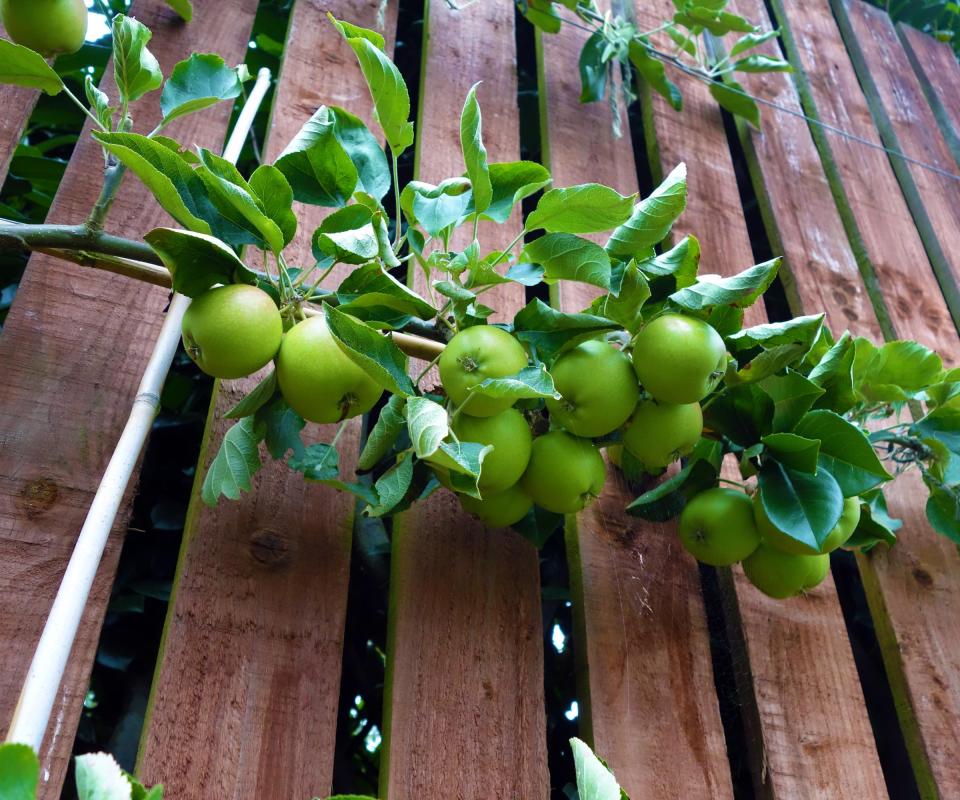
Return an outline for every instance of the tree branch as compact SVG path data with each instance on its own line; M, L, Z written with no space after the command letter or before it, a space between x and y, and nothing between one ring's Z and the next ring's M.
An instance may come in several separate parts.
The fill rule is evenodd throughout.
M131 259L161 266L162 262L148 244L107 234L84 225L62 225L48 224L34 225L0 221L0 243L29 251L41 248L85 251Z

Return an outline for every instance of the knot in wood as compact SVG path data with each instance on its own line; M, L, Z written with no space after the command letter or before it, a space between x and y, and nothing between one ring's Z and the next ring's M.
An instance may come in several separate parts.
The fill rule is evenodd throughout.
M933 578L927 570L920 567L915 567L912 571L913 577L920 586L928 589L932 587L934 583Z
M57 501L59 493L58 484L49 478L41 478L29 482L25 485L20 494L21 507L28 518L33 519L41 515L51 508Z
M249 545L249 552L254 561L263 566L275 569L284 567L291 563L295 554L295 546L289 536L269 529L260 529L251 535Z

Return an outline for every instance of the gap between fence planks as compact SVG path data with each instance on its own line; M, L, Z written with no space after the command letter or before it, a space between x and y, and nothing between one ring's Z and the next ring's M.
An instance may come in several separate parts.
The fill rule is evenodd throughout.
M13 155L40 94L38 90L5 84L0 86L0 108L4 109L0 117L0 186L5 179ZM0 38L9 39L9 36L0 24Z
M957 165L960 165L960 64L954 51L950 45L903 23L897 23L897 32L940 128L941 133L951 150Z
M868 99L874 120L885 145L960 178L960 172L949 148L940 133L934 114L927 105L922 90L886 13L858 0L831 0L831 5L861 85ZM960 325L960 290L956 284L960 273L960 182L893 156L892 164L927 250L954 321Z
M960 780L956 744L960 736L960 662L954 645L960 630L960 559L954 546L931 530L923 513L926 493L916 475L901 476L887 493L892 514L905 520L895 549L880 548L857 558L917 780L923 797L952 797L960 794ZM831 137L829 158L836 164L840 195L857 221L889 308L891 325L897 336L917 339L938 349L948 363L956 363L960 349L945 303L922 256L919 240L885 154ZM808 109L834 125L846 115L869 122L869 108L828 7L792 3L787 14L778 1L777 9L795 67ZM831 83L825 84L818 69L825 53L833 66ZM938 321L935 342L930 338L930 320ZM889 295L905 285L908 292L896 300ZM878 141L877 134L863 127L858 131ZM908 117L917 113L911 105L903 110ZM905 243L913 248L898 257Z
M439 797L545 800L549 795L543 677L543 643L538 558L536 549L512 530L489 530L464 512L451 492L441 490L394 520L392 556L385 725L380 795L389 800L418 800ZM518 160L519 138L513 5L511 0L487 0L456 12L440 0L426 3L417 136L417 179L433 182L464 173L459 137L460 113L470 85L482 80L478 93L489 162ZM496 317L508 320L524 303L524 287L509 283L489 292L489 304L500 312ZM480 224L482 248L505 247L522 226L518 210L506 225ZM414 267L414 288L426 295L422 272ZM435 372L424 379L426 388L436 381ZM470 244L460 236L457 248Z
M236 501L222 500L214 510L203 505L198 493L203 474L231 423L222 415L257 382L252 378L218 385L207 426L142 745L139 770L146 783L163 782L172 797L248 797L305 798L328 795L332 779L354 507L353 496L311 483L267 455L250 493ZM322 103L341 105L373 125L371 100L352 51L326 18L327 5L301 0L294 7L265 152L271 162ZM298 234L286 253L293 263L310 263L310 234L330 210L297 204ZM346 0L329 9L339 18L374 29L378 3ZM350 476L356 464L360 419L351 422L340 440L342 475ZM309 425L302 434L306 441L330 441L337 427ZM390 3L385 17L388 47L392 50L398 4ZM332 273L327 285L335 285L349 268L343 267Z
M696 562L682 550L673 525L651 523L627 515L624 510L633 496L618 469L610 468L602 498L575 518L569 516L566 533L575 617L581 730L633 800L682 797L717 800L734 796L714 684L708 631ZM623 138L613 138L611 109L606 101L580 106L577 57L586 35L566 24L558 35L539 35L541 58L540 96L543 146L557 187L597 181L628 195L637 191L637 175L625 113ZM564 285L554 303L567 312L583 310L598 292L586 285Z
M0 396L0 556L0 639L6 644L0 657L0 726L6 727L47 613L99 479L118 438L161 321L168 293L155 287L37 256L31 259L0 339L0 361L5 367ZM41 750L42 798L58 798L71 750L129 509L129 503L120 515L87 607L53 716L52 730ZM223 53L229 64L239 62L245 52L256 3L246 0L241 3L211 2L198 9L193 25L182 26L166 8L150 7L136 13L156 33L150 47L168 76L174 64L194 50L213 49ZM49 215L49 221L74 222L84 219L99 191L103 161L99 146L91 140L86 126ZM135 237L169 220L135 178L128 176L111 211L107 227L118 234ZM223 141L230 108L222 107L177 121L170 134L215 148ZM160 117L156 94L146 97L138 114L137 130L149 131ZM103 86L115 98L112 69L108 68ZM220 13L229 4L231 15Z
M726 593L726 610L758 796L776 798L818 798L827 793L840 797L884 797L886 791L841 611L831 577L808 595L784 601L770 600L749 584L739 566L720 573ZM647 136L657 142L663 170L684 159L701 182L692 181L687 211L681 219L679 230L701 236L707 271L730 275L754 262L721 115L704 84L681 75L678 80L684 95L684 111L678 115L658 96L653 98ZM857 277L855 261L824 242L805 257L792 250L797 270L794 280L810 285L823 278L823 268L811 276L799 271L824 262L833 274L844 268ZM798 131L779 127L794 118L775 115L764 110L764 142L781 136L790 140ZM815 175L798 184L784 187L793 206L803 213ZM816 154L792 151L783 154L817 168ZM745 325L765 321L761 304L749 309ZM783 232L800 230L801 223L785 219ZM661 15L670 13L670 3L658 2L653 5ZM842 234L842 228L828 216L825 223ZM827 214L836 212L829 204L819 207Z

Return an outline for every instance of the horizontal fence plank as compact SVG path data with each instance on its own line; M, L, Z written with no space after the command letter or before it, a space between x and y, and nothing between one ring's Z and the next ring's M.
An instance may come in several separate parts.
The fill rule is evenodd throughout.
M886 492L892 513L905 521L894 549L879 548L857 558L915 772L924 797L947 796L957 794L956 758L943 743L957 741L958 661L950 644L957 636L960 613L960 558L951 544L930 529L924 514L925 492L916 475L904 475ZM923 257L923 247L886 155L861 143L822 133L816 126L811 127L854 247L860 246L868 281L874 280L883 296L884 329L888 337L914 338L939 350L948 363L956 363L959 346L946 304ZM828 123L852 131L872 142L881 141L871 122L866 100L827 3L787 4L774 0L775 7L806 112ZM867 335L873 326L853 316L846 322L854 333ZM802 310L814 311L813 303L802 299ZM768 180L796 180L782 176Z
M960 290L957 282L960 277L960 171L939 129L890 20L884 12L859 0L831 0L831 5L884 145L950 174L953 178L893 156L892 163L955 322L960 324Z
M160 289L106 273L89 271L45 257L32 257L0 339L0 361L5 367L0 396L0 612L0 727L6 728L50 606L101 475L120 434L160 325L168 294ZM59 796L83 702L129 510L128 502L120 513L89 600L52 717L55 722L41 750L44 799ZM136 7L137 16L156 32L150 48L168 75L175 62L198 50L220 51L230 64L242 61L252 24L256 0L221 1L197 7L193 24L174 23L165 6ZM84 220L100 189L103 160L99 146L91 139L86 126L49 215L50 222L76 223ZM135 237L169 221L141 184L128 176L112 208L106 228L114 233ZM176 121L168 135L217 149L222 144L229 115L227 105ZM147 97L137 111L137 131L149 131L160 118L156 95ZM110 68L102 87L115 98L116 94Z
M897 23L897 32L946 141L952 152L956 162L960 166L960 65L952 46L903 23Z
M627 515L624 509L633 497L619 470L610 467L602 498L575 518L569 516L566 533L577 636L573 643L579 667L578 686L581 731L611 768L632 800L674 797L714 799L734 796L714 683L707 624L697 565L681 548L673 525L655 524ZM612 134L612 114L608 101L579 106L577 58L586 35L566 23L559 34L540 37L542 60L540 95L543 145L557 187L599 181L627 195L638 190L636 167L625 113L621 139ZM596 292L583 284L558 285L553 301L564 311L578 311L589 305ZM691 180L701 180L692 168Z
M543 682L543 644L537 550L512 530L489 530L464 512L451 492L442 489L394 520L391 577L384 754L381 770L381 796L393 800L445 797L546 800L549 793ZM484 140L490 163L520 158L513 6L511 0L487 0L456 11L440 0L426 3L418 131L416 178L433 183L464 173L459 136L460 113L469 88L477 81ZM523 288L509 283L486 294L483 301L498 311L494 319L510 319L524 303ZM479 237L483 251L507 245L522 228L518 213L504 225L481 223ZM427 293L422 271L412 268L414 289ZM465 247L470 241L461 230L453 247ZM424 388L438 383L435 370L424 379Z
M721 584L726 589L727 617L758 797L817 799L825 795L883 797L886 791L839 603L831 577L803 597L772 601L749 584L739 566L730 571L721 571ZM687 160L693 174L703 171L701 187L693 183L681 230L700 237L708 270L730 275L754 262L726 135L718 108L702 83L684 76L677 79L684 96L684 111L677 115L658 95L654 99L649 137L655 139L664 170L678 160ZM858 279L854 258L823 241L808 253L805 235L798 242L783 240L775 243L798 269L783 275L797 282L802 269L815 265L819 272L803 278L810 285L823 280L835 281L837 271ZM775 160L785 155L800 173L805 172L796 162L816 170L816 153L802 152L804 128L792 129L784 118L765 109L760 136ZM785 207L807 214L806 205L816 190L816 172L797 184L778 187ZM812 215L803 221L785 215L780 233L799 233L820 224ZM746 325L765 321L760 303L749 310ZM641 26L653 27L654 16L638 7ZM670 2L652 4L663 15L670 14ZM752 21L765 18L760 6L750 9ZM842 227L827 217L827 225L842 235ZM836 214L829 204L812 205L816 209ZM869 304L862 295L858 302L869 311Z
M147 783L163 782L172 797L247 797L307 798L329 794L333 768L354 508L352 495L309 483L280 462L266 461L250 493L212 509L201 503L198 486L231 421L222 416L258 381L250 378L218 385L209 418L160 657L140 759L140 772ZM266 146L267 161L274 159L322 103L342 105L372 124L371 101L353 53L325 16L328 7L306 0L294 5ZM291 264L310 264L310 234L330 210L297 204L298 234L285 253ZM377 23L378 3L343 0L330 9L338 18L373 28ZM361 420L350 421L339 441L342 474L349 478L355 467ZM330 441L337 427L310 425L302 431L305 441ZM384 20L390 49L396 23L397 3L389 3ZM327 281L331 286L344 276L344 266Z

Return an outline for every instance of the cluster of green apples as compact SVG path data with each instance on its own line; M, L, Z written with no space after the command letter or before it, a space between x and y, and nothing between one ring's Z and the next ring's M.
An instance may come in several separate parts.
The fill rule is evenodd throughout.
M601 494L607 470L597 442L621 430L623 445L647 472L656 473L693 449L704 426L699 402L713 390L725 372L727 353L720 335L704 321L679 314L664 314L647 323L626 350L600 339L585 341L560 355L549 370L560 397L545 400L550 430L534 437L529 422L543 421L539 410L524 416L511 399L475 395L470 391L485 380L513 375L528 365L528 355L522 344L504 329L485 325L467 328L453 337L439 360L441 384L456 410L450 430L458 439L494 446L484 463L479 483L482 500L461 493L461 505L491 526L509 526L524 518L534 503L549 511L565 514L581 511ZM440 480L449 486L449 466L442 461L433 466Z
M679 535L684 548L702 562L714 566L730 566L741 561L746 576L753 585L768 596L778 599L790 597L814 588L824 580L830 568L829 554L847 542L859 523L861 510L859 497L845 498L841 519L830 532L820 548L814 548L787 535L773 524L765 511L761 491L754 492L752 499L744 492L730 488L712 488L698 494L689 501L680 516Z
M88 11L84 0L0 0L0 18L7 33L15 43L29 48L48 58L57 55L75 53L84 44L88 23Z
M384 388L345 355L334 339L322 314L295 323L287 330L277 305L269 294L254 286L236 284L213 288L195 298L183 317L182 334L185 351L205 373L221 379L236 379L255 373L275 359L279 390L291 408L308 421L326 424L367 413L381 397Z

